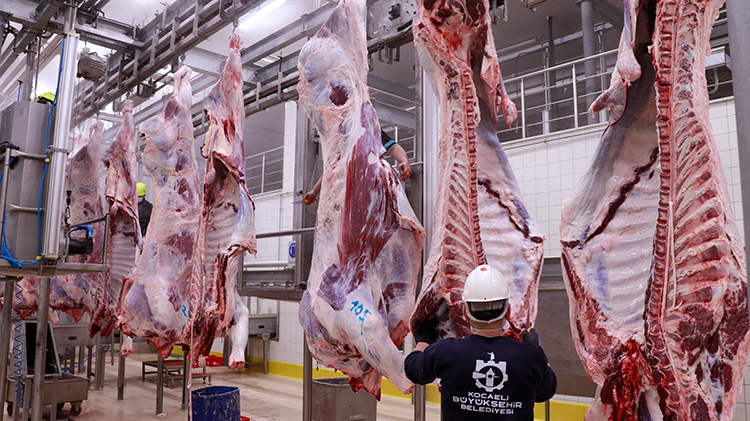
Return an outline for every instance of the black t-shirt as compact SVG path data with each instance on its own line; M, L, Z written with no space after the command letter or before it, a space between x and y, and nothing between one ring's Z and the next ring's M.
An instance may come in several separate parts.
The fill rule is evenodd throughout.
M540 347L505 337L488 338L476 334L462 339L446 338L431 345L422 352L414 351L405 358L405 373L413 383L426 384L434 381L436 377L441 379L441 409L444 421L470 420L474 421L489 420L504 420L533 421L534 402L542 402L551 398L555 394L557 383L556 376L548 364L546 356Z
M393 147L397 144L396 141L391 138L387 133L382 130L381 131L381 140L384 147L386 151L386 153Z
M144 199L138 202L139 223L142 231L142 235L145 236L149 224L152 211L153 205L144 198Z

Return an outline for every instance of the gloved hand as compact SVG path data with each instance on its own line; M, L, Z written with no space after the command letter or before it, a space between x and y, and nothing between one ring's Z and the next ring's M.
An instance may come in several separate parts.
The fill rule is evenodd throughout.
M426 319L415 322L414 328L412 333L417 343L422 342L430 344L437 342L438 338L437 331L437 319L434 317Z
M526 343L530 343L535 345L541 347L541 343L540 338L535 329L531 328L525 330L522 336L522 341Z

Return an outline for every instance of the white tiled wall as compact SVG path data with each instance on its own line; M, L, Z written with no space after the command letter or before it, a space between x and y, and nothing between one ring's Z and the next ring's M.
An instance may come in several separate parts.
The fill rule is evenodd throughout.
M296 125L298 107L295 102L287 102L285 106L284 131L284 162L282 191L253 196L256 207L255 218L256 231L259 233L289 230L293 228L293 200L300 200L294 196ZM294 303L252 298L249 307L251 313L280 313L279 340L270 341L268 359L283 362L301 365L303 352L303 331L298 321L298 304ZM245 261L287 261L289 243L293 240L291 236L283 237L258 239L257 257L247 257ZM262 357L262 339L250 339L250 356L258 358Z

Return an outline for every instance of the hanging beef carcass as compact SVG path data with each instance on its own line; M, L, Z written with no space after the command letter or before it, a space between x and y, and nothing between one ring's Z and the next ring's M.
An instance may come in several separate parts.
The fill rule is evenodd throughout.
M237 279L243 252L255 253L254 205L249 195L245 179L244 148L242 136L245 116L243 94L242 64L240 54L240 36L233 33L230 37L230 53L219 82L205 99L205 113L210 123L201 152L206 159L206 174L203 186L203 210L201 216L198 243L205 254L196 257L194 261L193 288L191 308L192 323L185 328L185 342L190 344L194 365L200 354L208 355L217 332L231 337L233 350L230 356L230 369L244 368L244 354L248 336L248 310L237 291Z
M187 67L183 67L174 74L174 91L160 113L142 126L141 135L145 137L146 146L141 158L153 180L154 204L148 231L143 240L143 250L138 257L131 273L124 277L121 295L119 321L121 330L127 335L142 337L154 343L165 358L169 355L173 345L179 341L184 327L188 320L193 262L195 257L197 233L200 222L200 187L197 164L194 153L193 126L191 116L192 94L190 83L191 70Z
M66 180L70 194L70 209L66 211L68 224L75 224L102 217L104 213L99 186L99 153L103 135L103 123L97 120L90 128L87 136L76 136L75 147L67 162ZM99 272L56 276L50 279L50 308L68 313L78 322L86 314L91 314L94 308L94 291L105 275ZM34 277L26 277L15 286L14 306L24 318L38 310L39 279ZM104 239L104 222L88 225L92 228L93 245L92 254L79 254L67 256L66 262L101 264ZM72 238L81 238L87 235L85 228L71 232Z
M102 158L107 170L105 182L105 196L110 217L109 224L109 234L108 259L109 273L99 279L101 283L96 285L95 306L89 326L89 331L92 336L101 331L102 337L108 337L116 325L118 304L122 287L122 278L132 270L137 254L140 250L142 241L138 217L136 183L136 162L133 115L133 101L125 100L122 108L123 122L116 138Z
M321 140L324 168L317 219L313 257L308 284L300 305L299 319L305 331L311 352L320 363L346 373L354 391L363 388L379 398L382 373L405 394L413 387L403 373L403 356L397 347L408 332L407 319L413 308L416 283L420 265L424 231L410 207L396 172L380 157L385 152L381 142L379 124L368 94L366 76L368 71L364 12L365 0L342 0L323 27L302 49L298 65L300 73L299 102L318 130Z
M748 356L748 318L745 255L734 219L717 148L712 137L708 117L708 97L704 72L712 24L724 0L650 0L625 2L626 19L617 64L610 89L595 102L591 110L612 109L610 124L601 140L591 166L563 206L561 230L564 275L569 296L571 328L576 348L590 378L598 384L596 400L586 415L586 420L731 420Z
M477 0L418 1L416 20L413 26L415 43L420 59L437 92L440 112L439 163L439 179L429 259L424 270L423 285L411 323L437 316L439 337L470 335L469 323L463 317L462 291L466 275L479 264L489 263L513 281L510 322L517 328L532 327L536 314L538 278L541 272L544 236L540 234L522 201L518 185L497 137L497 117L496 106L500 106L508 126L516 119L516 108L505 91L498 64L490 24L487 1ZM520 329L512 329L511 334L520 338Z
M97 120L90 128L88 137L80 147L75 150L68 162L67 171L67 178L71 195L70 211L68 220L71 225L104 216L104 207L101 195L99 171L100 165L100 149L103 138L103 123ZM105 274L100 272L69 275L58 277L58 282L51 282L50 308L64 311L72 315L77 322L84 312L90 314L93 310L93 298L96 285L100 284ZM93 230L93 253L69 256L66 261L78 263L101 263L105 237L104 222L89 224ZM71 232L71 238L86 236L84 229Z

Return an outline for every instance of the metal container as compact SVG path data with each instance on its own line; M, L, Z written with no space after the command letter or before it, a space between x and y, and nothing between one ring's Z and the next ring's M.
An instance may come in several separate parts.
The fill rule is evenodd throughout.
M90 382L87 378L71 375L63 372L60 377L46 377L44 382L42 403L46 405L57 404L71 403L73 416L80 414L82 402L88 399L88 393ZM10 404L15 405L16 400L15 383L14 379L8 378L7 396L4 400ZM29 406L31 404L31 400L25 400Z
M313 379L312 384L312 421L375 421L377 412L377 402L374 396L362 389L358 393L354 393L350 387L348 378L326 378L322 379Z
M11 165L5 213L5 234L8 250L15 259L26 262L33 262L39 253L40 239L38 217L37 213L30 210L39 208L40 187L45 167L44 160L25 157L15 157ZM0 141L10 143L24 153L44 157L46 149L46 139L50 106L31 102L15 102L2 112L0 119ZM50 125L50 131L54 126L54 120ZM40 205L44 207L44 196ZM48 140L52 142L52 132Z

